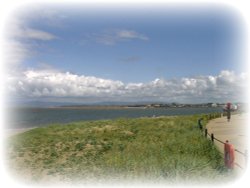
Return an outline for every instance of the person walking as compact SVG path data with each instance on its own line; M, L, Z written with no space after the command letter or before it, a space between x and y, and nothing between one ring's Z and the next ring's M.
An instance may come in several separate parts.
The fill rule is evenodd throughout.
M227 117L228 123L230 121L231 115L231 103L227 103L226 107Z

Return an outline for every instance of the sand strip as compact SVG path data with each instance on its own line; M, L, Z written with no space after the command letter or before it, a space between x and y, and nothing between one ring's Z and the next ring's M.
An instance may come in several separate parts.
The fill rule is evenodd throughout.
M38 127L34 127L30 128L26 128L14 129L4 129L3 132L4 137L8 137L22 133L28 131L32 129L37 128Z

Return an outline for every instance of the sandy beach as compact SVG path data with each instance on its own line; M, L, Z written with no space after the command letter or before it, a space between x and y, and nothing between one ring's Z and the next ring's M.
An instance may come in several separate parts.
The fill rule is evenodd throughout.
M35 128L36 128L38 127L34 127L30 128L26 128L14 129L4 129L3 132L4 137L7 138L11 136L25 132Z

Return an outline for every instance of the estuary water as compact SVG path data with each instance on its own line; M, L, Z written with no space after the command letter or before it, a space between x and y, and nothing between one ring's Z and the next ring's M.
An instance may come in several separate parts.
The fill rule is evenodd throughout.
M83 109L53 108L18 108L12 109L7 111L6 116L6 122L4 128L7 129L17 129L37 127L44 126L54 123L58 123L63 124L71 122L91 120L117 119L120 118L129 118L166 116L182 115L205 114L217 112L222 112L221 107L215 107L211 108L207 107L187 107L185 108L150 108L146 109L140 108L133 108L103 109Z

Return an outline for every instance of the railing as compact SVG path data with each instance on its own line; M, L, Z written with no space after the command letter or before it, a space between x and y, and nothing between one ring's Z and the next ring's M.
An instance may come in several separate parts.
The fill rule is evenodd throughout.
M248 150L245 150L245 152L243 152L235 148L234 147L232 144L231 145L227 139L226 142L224 142L215 137L216 136L212 133L210 134L207 129L203 129L203 128L199 121L198 120L198 125L203 134L203 130L204 131L204 135L206 138L210 137L212 144L215 141L219 142L219 143L224 145L224 158L225 166L229 168L233 168L234 166L235 165L242 169L244 169L247 167L248 161ZM241 165L235 162L235 157L234 152L236 152L244 157L245 163L244 167ZM208 120L209 120L223 116L221 113L221 116L217 114L212 115L210 114L205 116L207 119Z
M224 148L226 147L225 146L230 143L228 141L228 140L225 142L222 141L216 138L213 133L209 134L207 131L207 129L205 129L205 137L210 136L212 143L214 143L214 139L215 140L224 145ZM234 151L242 155L245 159L245 166L247 166L248 155L248 151L246 149L245 152L243 152L237 149L234 149ZM245 167L243 167L239 164L235 162L234 163L234 164L242 169L245 169ZM226 153L225 149L224 149L224 154L225 156L225 151ZM232 156L230 156L234 158L236 157ZM235 154L230 154L233 155Z

